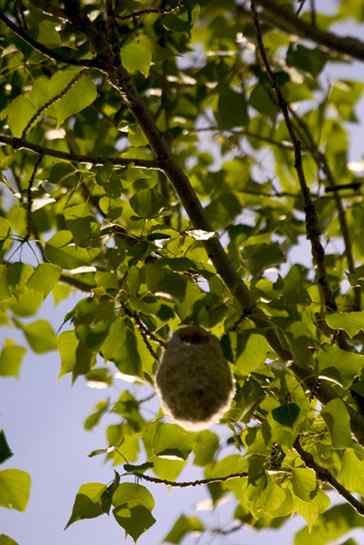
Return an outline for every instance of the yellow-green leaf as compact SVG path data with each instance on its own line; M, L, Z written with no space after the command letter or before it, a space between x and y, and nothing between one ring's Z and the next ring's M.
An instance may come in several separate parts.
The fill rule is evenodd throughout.
M0 471L0 507L3 507L20 511L24 511L25 510L29 500L31 484L31 477L27 472L17 469L8 469Z
M132 74L140 71L146 78L149 74L150 67L152 60L152 44L149 38L145 34L140 34L130 41L124 46L122 48L120 54L122 65Z

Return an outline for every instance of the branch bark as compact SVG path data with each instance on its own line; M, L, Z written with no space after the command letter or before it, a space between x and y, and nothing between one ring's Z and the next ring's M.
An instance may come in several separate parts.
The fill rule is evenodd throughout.
M295 121L298 128L306 141L306 145L310 151L317 165L325 175L327 184L326 191L332 190L337 210L340 227L344 242L345 253L348 269L352 275L355 271L355 265L352 250L352 244L350 232L347 221L344 206L341 197L337 190L346 186L336 184L335 178L325 154L320 151L319 147L315 142L310 130L304 120L301 119L293 109L289 109ZM361 307L361 288L357 285L354 289L354 310L360 311ZM361 187L356 182L355 188Z
M295 34L305 39L308 39L337 53L343 54L362 62L364 62L364 43L362 40L348 36L340 36L331 32L320 30L316 25L309 23L296 15L285 6L277 4L274 0L256 0L256 3L262 7L265 20L271 23L279 28L283 31L291 34Z
M339 483L331 473L325 468L316 463L312 455L308 452L303 449L300 443L299 439L297 439L294 444L295 449L301 457L307 466L313 469L320 480L329 484L356 510L359 514L364 516L364 504L355 498L343 485Z
M255 0L251 0L251 5L254 23L256 29L258 50L260 54L262 61L276 99L277 104L281 111L294 149L295 163L294 165L304 201L304 206L306 218L306 227L307 239L310 241L313 260L317 270L317 280L325 309L329 311L335 311L337 308L334 296L329 286L325 262L325 252L320 240L320 230L316 210L311 197L310 191L307 184L302 161L301 142L297 135L291 119L288 105L281 91L280 86L272 69L265 48Z
M56 150L37 144L32 143L22 138L12 137L4 134L0 134L0 142L10 145L14 149L26 149L34 152L40 155L46 156L50 156L72 162L91 163L89 164L98 165L112 164L115 166L132 166L145 169L161 170L161 167L156 160L150 160L127 158L121 158L105 156L98 156L94 157L80 154L69 153Z
M182 488L198 486L203 485L207 485L212 483L223 482L233 479L247 477L249 473L245 472L239 472L230 474L226 476L202 479L198 480L190 481L173 481L150 476L143 473L137 472L128 472L119 476L133 475L138 478L152 483L159 484L163 484L169 486Z

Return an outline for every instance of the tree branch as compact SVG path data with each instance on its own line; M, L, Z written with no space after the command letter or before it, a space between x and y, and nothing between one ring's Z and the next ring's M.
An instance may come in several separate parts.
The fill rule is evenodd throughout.
M295 449L301 457L307 466L313 469L320 480L329 484L356 510L359 514L364 516L364 504L355 498L344 486L340 484L330 472L325 468L316 463L312 455L308 452L303 449L298 438L297 438L294 444Z
M124 21L130 19L135 19L142 16L150 14L154 14L165 15L173 13L179 10L182 6L183 2L181 0L175 7L157 8L147 8L136 11L126 15L115 15L115 18L120 21Z
M202 206L188 178L172 156L169 147L164 138L158 130L150 113L147 109L144 102L139 96L126 70L115 62L110 68L109 77L110 83L119 93L130 109L146 136L159 164L163 169L174 187L195 228L210 232L214 232L206 217ZM240 304L247 309L252 309L250 292L232 265L216 234L204 242L207 252L216 269Z
M355 265L352 250L352 244L350 232L346 218L345 209L343 205L341 197L337 190L346 186L337 184L325 154L321 152L318 146L315 142L311 132L304 120L300 118L294 110L290 107L290 112L296 122L297 127L302 133L306 141L306 145L311 153L318 167L321 168L326 178L327 185L324 191L332 191L337 210L340 227L344 242L345 253L348 269L352 275L355 271ZM361 290L360 286L354 286L354 310L361 310ZM355 188L360 187L360 183L356 183ZM349 188L353 188L353 183L351 187L348 183Z
M222 482L237 478L243 478L248 476L248 472L239 472L230 474L226 476L210 478L203 479L191 481L173 481L150 476L143 473L135 472L128 472L119 476L133 475L140 479L153 483L158 484L163 484L169 486L182 488L198 486L212 484L210 483Z
M251 0L251 5L254 23L256 28L258 49L265 69L276 98L276 102L280 109L282 114L291 140L294 148L295 162L295 167L303 198L306 218L306 231L308 240L310 240L313 260L318 272L317 279L324 305L327 310L335 311L337 308L335 299L329 285L327 275L325 261L325 252L320 240L320 230L316 210L311 198L311 195L307 184L302 161L301 142L297 137L295 129L291 120L288 105L282 94L279 84L269 62L263 41L262 32L256 7L255 0Z
M29 35L21 28L19 27L8 18L3 11L0 11L0 20L22 40L39 53L45 56L50 60L70 65L92 68L98 68L98 63L94 60L78 60L73 58L68 55L50 49L37 41Z
M33 229L32 224L32 194L33 186L35 178L37 171L42 159L42 155L38 155L34 165L32 173L29 181L27 190L26 213L26 223L27 229L25 239L25 241L28 241L32 234Z
M283 149L289 149L293 150L292 142L282 142L269 137L254 133L253 133L248 130L244 129L240 129L236 130L232 129L227 130L225 129L220 129L216 126L207 126L209 127L204 127L189 129L184 129L184 132L192 133L211 132L227 132L233 135L244 136L264 142Z
M163 168L154 160L150 160L127 158L122 158L99 156L94 157L85 155L64 152L41 146L41 145L32 143L22 138L12 137L4 134L0 134L0 142L10 145L13 149L26 149L45 156L50 156L72 162L76 162L89 163L95 165L113 164L115 166L132 166L145 169L161 170Z
M308 39L335 52L343 54L360 61L364 63L364 41L348 36L340 36L331 32L321 30L315 26L298 17L284 5L279 5L273 0L256 0L257 4L261 5L264 10L264 16L266 21L280 28L282 31L297 35L305 39Z

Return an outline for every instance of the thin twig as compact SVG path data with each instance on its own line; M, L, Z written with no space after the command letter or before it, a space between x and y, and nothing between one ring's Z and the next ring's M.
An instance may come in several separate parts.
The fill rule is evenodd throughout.
M150 331L141 319L138 313L132 310L122 301L121 305L124 311L128 316L134 320L140 332L147 349L155 360L159 360L159 356L154 349L150 341L150 339L152 340L164 348L166 347L166 343L161 339L157 337L154 333Z
M225 529L221 528L212 528L212 529L208 531L213 534L222 536L226 536L230 535L239 531L244 527L244 523L240 523Z
M274 0L256 0L256 3L262 6L264 10L263 14L265 21L287 33L294 34L312 41L333 51L364 62L364 42L360 39L349 36L340 36L331 32L321 30L314 25L297 16L284 5L276 3ZM241 11L245 11L242 7Z
M177 11L182 7L183 3L181 0L177 5L173 7L159 8L147 8L135 11L129 14L125 15L115 15L115 18L120 21L124 21L130 19L136 19L136 18L151 14L167 15L173 13Z
M293 150L292 142L281 142L270 137L257 134L245 129L230 129L228 130L224 129L220 129L216 126L209 126L205 127L202 127L190 129L184 129L184 132L190 133L197 132L195 133L208 132L227 132L233 135L244 136L264 142L283 149L289 149Z
M136 472L129 473L129 472L119 476L133 475L141 479L152 483L159 484L167 485L168 486L184 488L210 484L218 482L222 482L238 478L243 478L248 476L248 472L239 472L230 474L226 476L216 477L197 480L191 481L173 481L150 476L142 473Z
M316 9L315 0L310 0L310 12L311 20L311 24L315 29L317 26L317 18Z
M50 156L72 162L76 162L87 163L95 165L100 165L111 164L115 166L133 166L137 168L140 168L156 170L161 170L162 167L154 160L150 160L127 158L120 158L104 156L97 156L95 157L84 155L64 152L29 142L21 138L13 137L4 134L0 134L0 142L10 145L13 149L26 149L45 156Z
M27 190L26 213L26 224L27 228L25 237L25 241L28 241L32 234L33 229L32 224L32 194L33 186L36 174L42 159L42 155L39 155L36 160L33 169L28 185Z
M320 234L319 224L315 207L312 201L310 192L307 184L302 161L301 142L297 136L295 129L291 120L288 105L282 94L279 84L273 71L270 65L263 41L262 33L259 19L255 3L255 0L251 0L251 5L252 13L257 35L257 45L269 80L276 97L276 101L282 113L291 140L294 148L295 162L295 167L302 194L304 201L304 207L306 218L306 229L307 237L311 244L311 249L314 263L317 269L317 280L320 290L325 308L332 311L337 309L335 299L329 285L327 275L325 261L325 252L320 240Z
M360 515L364 515L364 504L355 498L343 485L339 483L331 473L325 468L316 463L312 455L308 452L303 449L298 438L293 445L295 449L301 457L307 466L313 469L320 480L329 484L357 511Z
M306 1L307 0L298 0L300 5L299 6L295 13L297 17L300 14L303 8Z
M335 186L331 186L325 187L325 191L326 193L333 192L337 192L341 190L345 190L350 189L355 191L356 190L360 189L361 186L364 182L360 181L356 181L351 183L345 184L336 184Z
M338 214L339 223L344 242L345 255L349 272L352 274L355 272L355 265L352 250L352 245L351 236L346 217L345 210L342 202L341 197L338 193L338 189L344 189L348 188L352 189L356 189L360 187L360 182L354 182L354 184L341 185L337 184L330 166L325 154L321 152L313 137L311 132L306 122L290 107L290 112L296 122L297 128L300 131L306 142L306 145L310 151L314 160L319 168L321 168L326 178L326 182L328 185L324 191L332 191ZM354 286L354 310L361 310L361 290L360 286Z

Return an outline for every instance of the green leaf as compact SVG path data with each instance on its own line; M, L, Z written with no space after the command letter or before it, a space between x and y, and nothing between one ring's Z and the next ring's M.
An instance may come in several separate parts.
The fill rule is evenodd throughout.
M163 200L161 195L156 189L152 188L153 189L146 189L140 190L131 197L130 202L131 206L138 216L145 218L150 218L158 216L163 205Z
M44 294L34 290L27 287L24 287L16 293L16 300L9 305L15 315L23 317L27 317L32 316L38 311L44 299Z
M279 112L279 108L273 98L274 96L273 92L268 92L267 87L259 83L253 89L250 95L249 101L251 106L252 106L260 113L267 116L271 117L275 117L278 112Z
M17 469L8 469L0 471L0 506L11 509L15 509L19 511L24 511L27 506L30 494L31 482L31 477L27 472Z
M5 434L3 430L1 430L0 433L0 464L10 458L13 454L7 442Z
M332 400L324 406L324 409L320 412L327 425L331 436L332 443L335 448L344 448L352 446L353 442L351 435L350 416L348 411L343 401L337 398Z
M209 430L203 430L196 435L193 450L195 456L194 460L194 464L198 466L204 466L211 463L214 459L215 454L219 446L219 439L217 435L213 432Z
M157 429L154 439L154 453L160 457L174 459L178 458L184 460L186 460L192 449L193 445L193 436L179 426L174 424L161 424Z
M59 374L59 377L61 377L70 372L71 372L76 364L77 353L77 349L79 342L75 333L73 330L62 332L58 337L57 342L61 360L61 366Z
M1 534L0 537L0 545L18 545L18 543L13 540L13 539L8 536L4 534Z
M177 458L176 456L172 456L169 460L167 454L167 457L157 457L153 458L153 465L154 463L153 471L159 478L173 481L176 480L183 470L187 462L181 458Z
M353 449L349 448L345 449L343 457L341 463L341 468L338 477L339 481L350 491L358 492L359 494L364 495L364 461L357 458Z
M55 102L49 112L56 117L58 125L60 125L69 117L83 110L95 101L97 94L97 88L92 78L87 75L83 75L66 93L63 98ZM66 70L60 74L57 80L56 79L57 73L52 79L54 78L54 82L52 82L52 96L56 95L56 89L62 88L62 91L66 86L70 78Z
M102 502L102 496L107 488L107 486L101 483L91 482L82 485L77 493L73 507L71 516L66 525L65 529L75 522L80 520L94 518L104 513L104 508Z
M284 426L291 428L293 427L300 413L300 407L295 403L287 403L276 408L272 410L272 416L275 421Z
M6 110L9 126L14 136L21 137L24 129L32 118L37 123L45 113L56 118L58 125L61 125L66 118L82 110L92 103L95 99L97 94L96 87L92 79L88 76L82 75L79 79L75 80L82 69L75 67L71 67L62 71L58 71L50 78L42 76L34 80L31 91L26 95L17 96L9 105ZM40 109L56 97L59 97L51 105L44 110L40 116L33 118ZM72 85L71 81L75 81Z
M1 350L0 357L0 376L7 377L18 377L20 372L22 361L26 352L25 348L19 345L14 344L12 340L5 340L3 349Z
M103 415L107 412L109 405L109 400L101 400L96 404L95 409L85 420L84 423L84 429L88 431L92 430L99 422Z
M154 524L156 520L147 508L142 505L137 505L134 507L130 507L127 503L123 506L119 506L113 510L113 515L118 523L133 539L136 542L139 537Z
M152 495L147 488L141 485L134 483L123 483L118 485L118 486L112 497L112 504L116 507L127 504L128 506L133 507L137 505L143 506L150 511L152 511L155 505L154 499Z
M249 245L244 248L242 255L248 269L254 276L258 276L266 269L274 265L278 265L284 260L284 256L279 244L274 242L269 244L263 244Z
M0 241L2 241L6 240L9 236L11 232L11 226L9 222L9 221L2 217L0 217Z
M326 315L326 322L332 329L336 329L343 330L348 333L350 337L353 337L359 333L359 332L364 330L364 312L339 312Z
M348 352L340 349L334 346L330 346L329 348L320 351L317 356L320 370L327 373L332 369L339 372L342 383L345 387L349 387L352 383L355 377L359 375L364 367L364 355L352 352Z
M248 459L236 454L232 454L225 457L210 465L205 468L205 474L206 478L222 477L238 472L244 472L248 470ZM224 486L229 487L229 482L227 481Z
M152 44L148 37L143 34L139 34L121 48L120 55L121 61L124 67L132 74L134 74L139 71L146 77L148 77L151 63L152 61Z
M66 221L66 226L72 233L75 243L83 247L90 247L90 241L99 235L99 227L91 210L87 204L85 203L67 207L64 212L64 217Z
M320 515L322 513L326 511L330 505L330 500L326 494L325 494L319 489L314 497L309 501L305 501L297 496L294 497L294 510L305 519L308 525L308 529L311 529L316 522Z
M293 490L296 496L307 502L311 501L315 494L317 490L317 483L315 471L309 468L296 468L292 470L292 482Z
M137 342L132 325L129 321L122 318L117 318L111 325L108 335L101 347L101 352L106 360L113 361L121 372L128 375L139 375L141 370L141 363L139 354L137 350Z
M229 88L224 88L219 97L217 114L216 116L219 128L224 130L239 126L239 127L244 126L247 122L247 107L245 99L243 95L236 92Z
M21 324L21 328L30 346L35 353L40 354L46 353L50 351L56 350L57 346L57 338L53 329L49 322L45 320L37 320L33 322L28 324Z
M349 504L336 505L321 515L315 526L310 530L307 526L296 533L294 541L294 545L327 545L339 538L352 529L364 526L364 518L357 514L354 510Z
M91 263L94 257L98 254L99 250L95 249L89 249L77 247L72 243L73 239L72 232L65 230L60 230L49 240L47 242L45 246L45 254L48 260L52 263L66 269L74 269Z
M192 532L196 532L200 533L204 531L205 527L201 520L198 517L181 515L177 520L167 535L165 536L164 541L175 544L179 544L186 535Z
M258 368L259 366L263 364L267 356L271 349L265 337L259 334L254 333L249 335L248 339L243 350L237 358L235 363L237 371L242 375L247 375Z
M38 41L47 46L53 48L61 47L62 43L60 35L55 28L53 22L44 20L40 22L38 32L38 38L37 36Z
M291 44L287 52L287 62L288 66L293 66L304 71L311 73L313 77L317 77L324 67L326 63L327 58L318 47L313 49L304 46L300 44Z
M16 137L21 137L23 130L26 126L37 110L36 109L30 99L25 95L19 95L11 102L6 111L8 120L9 127L12 133Z
M33 274L30 278L28 282L28 287L35 290L39 291L47 295L53 288L56 284L59 278L61 273L61 269L57 266L50 263L41 263L35 270Z
M96 362L96 356L95 352L91 351L83 342L79 342L76 351L76 362L72 370L72 381L74 382L79 376L88 374L90 370Z

